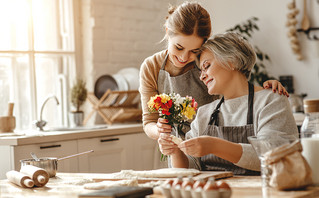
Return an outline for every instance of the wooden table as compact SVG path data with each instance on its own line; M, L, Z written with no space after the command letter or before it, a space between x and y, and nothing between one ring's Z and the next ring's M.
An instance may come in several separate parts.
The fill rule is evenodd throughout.
M62 198L76 198L81 193L91 192L91 190L87 190L83 188L83 184L89 180L94 178L98 178L102 179L106 174L96 174L74 173L57 173L57 177L51 178L49 182L45 187L41 188L36 188L28 189L22 188L10 183L6 180L0 180L0 197L42 197L51 198L55 197ZM237 197L241 198L254 197L288 198L301 197L319 197L319 187L309 187L305 190L293 191L278 191L274 189L262 190L260 177L256 176L234 176L234 177L223 179L225 181L231 186L232 190L232 197L237 198ZM163 198L162 195L157 194L149 197L156 198Z

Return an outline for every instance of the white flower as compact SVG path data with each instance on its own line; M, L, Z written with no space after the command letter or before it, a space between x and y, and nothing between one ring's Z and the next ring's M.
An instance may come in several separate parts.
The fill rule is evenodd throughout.
M186 97L182 97L178 94L176 94L174 95L175 103L174 101L175 105L177 105L178 106L184 102L185 98Z

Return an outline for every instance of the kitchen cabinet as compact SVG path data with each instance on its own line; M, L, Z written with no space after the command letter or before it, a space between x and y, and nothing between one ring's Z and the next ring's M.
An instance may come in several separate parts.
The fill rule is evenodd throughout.
M58 172L69 172L73 173L77 172L84 173L106 173L119 171L123 169L146 170L154 169L154 152L157 146L157 142L147 137L142 128L141 124L131 125L112 125L106 129L74 132L56 132L41 134L41 136L32 136L5 138L0 138L0 155L3 160L0 160L0 179L4 179L7 171L14 170L20 170L20 160L31 158L30 152L34 152L39 157L62 157L90 150L95 152L59 161L58 162Z
M97 138L85 139L78 140L78 152L82 152L88 150L94 150L94 152L87 155L79 156L79 172L86 173L107 173L116 172L120 171L124 169L145 170L153 169L153 163L154 159L153 155L156 144L156 141L150 139L143 133L137 133L135 134L124 135L114 136L109 136Z
M154 154L157 148L158 149L157 141L149 138L145 133L142 133L137 135L132 138L134 147L132 154L133 156L133 162L134 164L131 169L138 170L150 170L155 168L154 160L155 162L154 155Z
M77 140L72 140L74 141L69 141L53 142L37 144L26 145L16 146L0 146L0 153L1 157L6 160L0 161L0 178L6 178L5 173L10 170L20 170L20 159L27 159L31 158L30 152L34 152L38 157L62 157L70 155L77 153ZM58 171L63 172L78 172L78 158L71 158L59 161L58 162Z

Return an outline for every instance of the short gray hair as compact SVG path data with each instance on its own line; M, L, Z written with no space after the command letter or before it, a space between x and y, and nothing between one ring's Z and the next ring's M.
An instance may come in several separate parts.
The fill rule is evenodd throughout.
M250 77L251 71L254 66L256 62L256 54L253 48L248 41L243 38L243 37L236 33L231 32L227 32L223 34L217 34L210 39L205 42L201 48L201 52L205 50L208 50L213 53L214 57L217 61L222 66L226 68L231 68L231 65L233 65L234 69L244 74L247 79L251 78ZM197 57L200 58L200 55Z

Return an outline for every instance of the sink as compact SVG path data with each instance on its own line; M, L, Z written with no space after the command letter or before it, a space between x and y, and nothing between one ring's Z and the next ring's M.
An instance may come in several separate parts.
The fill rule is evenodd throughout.
M107 125L96 125L92 126L85 126L69 127L50 127L45 129L44 132L48 132L61 131L61 132L64 131L75 131L90 130L99 129L103 129L107 128Z

